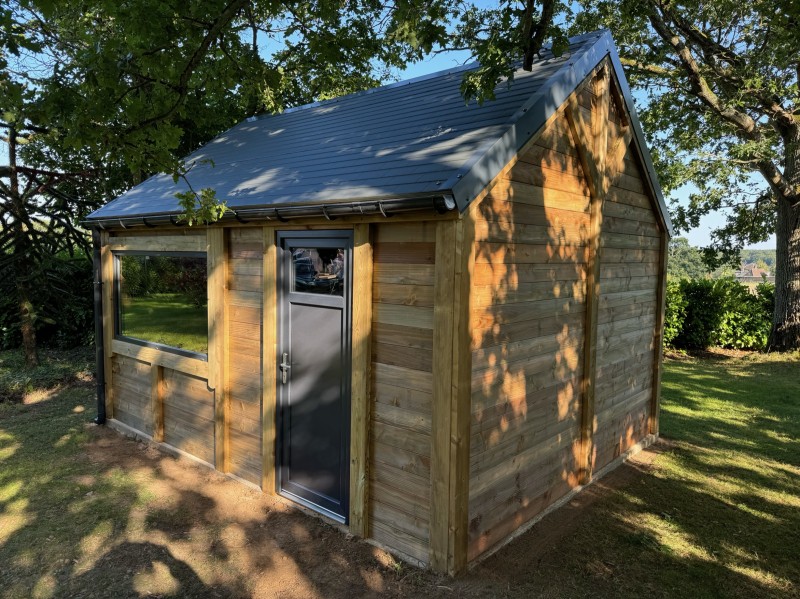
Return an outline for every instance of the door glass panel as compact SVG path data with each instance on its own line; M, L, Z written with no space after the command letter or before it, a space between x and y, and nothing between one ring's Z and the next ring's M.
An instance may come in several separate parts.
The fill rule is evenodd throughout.
M291 291L298 292L342 296L346 280L347 273L345 272L346 264L344 259L345 253L344 248L330 248L296 247L291 249L293 268Z

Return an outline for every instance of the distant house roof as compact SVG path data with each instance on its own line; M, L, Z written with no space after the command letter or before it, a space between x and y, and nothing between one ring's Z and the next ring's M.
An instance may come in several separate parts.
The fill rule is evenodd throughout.
M559 57L544 49L530 73L519 69L511 86L500 82L495 91L496 99L479 105L474 101L465 104L459 88L464 71L476 68L475 64L287 110L280 114L249 119L228 130L186 158L192 168L188 176L193 189L213 188L232 210L246 210L329 205L376 200L407 201L438 197L463 210L560 106L602 59L609 55L631 117L636 143L666 226L671 231L669 218L635 112L627 84L609 31L602 31L571 38L568 51ZM174 194L187 189L185 183L162 173L148 179L88 216L89 223L178 214L182 211Z

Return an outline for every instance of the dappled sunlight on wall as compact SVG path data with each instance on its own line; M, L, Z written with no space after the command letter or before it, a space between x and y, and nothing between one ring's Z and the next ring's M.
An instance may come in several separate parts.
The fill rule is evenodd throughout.
M469 559L473 559L578 483L578 457L580 449L581 390L586 282L589 194L574 148L569 143L566 120L560 114L470 213L475 223L474 263L471 314L473 358L469 522Z
M596 132L599 124L590 122L601 102L609 103L607 157L608 196L599 220L598 266L593 268L590 178L582 165L603 162L584 141L581 145L562 109L469 213L475 224L473 284L470 303L472 339L472 409L470 458L469 559L474 559L584 481L591 469L602 467L647 436L652 396L659 231L653 207L644 192L638 166L628 148L630 133L617 100L595 96L590 85L578 93L575 108ZM595 412L584 414L588 387L585 364L595 363ZM587 287L590 269L595 269L597 317L590 318ZM587 323L596 328L595 358L587 362ZM583 441L582 420L596 439L596 444Z

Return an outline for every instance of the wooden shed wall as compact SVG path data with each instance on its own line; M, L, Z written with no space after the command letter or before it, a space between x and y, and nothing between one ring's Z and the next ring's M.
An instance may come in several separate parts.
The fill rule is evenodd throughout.
M593 469L600 469L648 435L654 379L653 363L655 358L658 303L657 291L660 274L662 233L657 223L650 199L645 193L638 161L629 148L623 163L624 171L610 190L603 205L603 225L601 235L600 291L598 313L597 362Z
M589 226L589 193L575 149L571 143L565 117L557 117L472 211L475 227L473 286L471 305L472 348L472 429L470 443L469 539L468 559L472 560L577 484L580 442L582 357L585 313L587 237Z
M514 531L657 430L657 389L666 233L644 183L644 173L633 145L630 124L608 68L601 65L489 188L487 195L468 213L475 226L470 323L472 334L472 407L470 455L468 560L472 560L508 537Z
M373 229L372 389L369 509L369 531L372 538L423 563L428 563L430 528L431 460L431 426L433 379L432 371L435 234L436 223L379 223Z
M104 338L106 369L106 397L109 416L127 427L195 457L221 469L221 465L216 463L215 390L209 387L210 368L209 362L127 342L114 338L114 296L112 251L179 251L206 252L208 242L204 231L180 232L159 231L140 234L125 232L114 235L107 234L102 252L103 279L107 283L104 287Z
M263 255L263 230L259 228L229 228L228 255L228 269L227 316L226 329L229 415L227 419L229 451L227 451L229 472L257 485L262 483L261 415L262 391L261 359L262 355Z

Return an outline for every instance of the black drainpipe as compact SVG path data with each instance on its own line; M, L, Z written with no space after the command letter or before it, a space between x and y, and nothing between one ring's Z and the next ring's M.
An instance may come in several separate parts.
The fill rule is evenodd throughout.
M95 228L92 231L94 283L93 288L94 316L96 375L97 415L94 422L101 425L106 422L105 396L104 344L103 323L103 287L101 263L101 242L99 229Z

